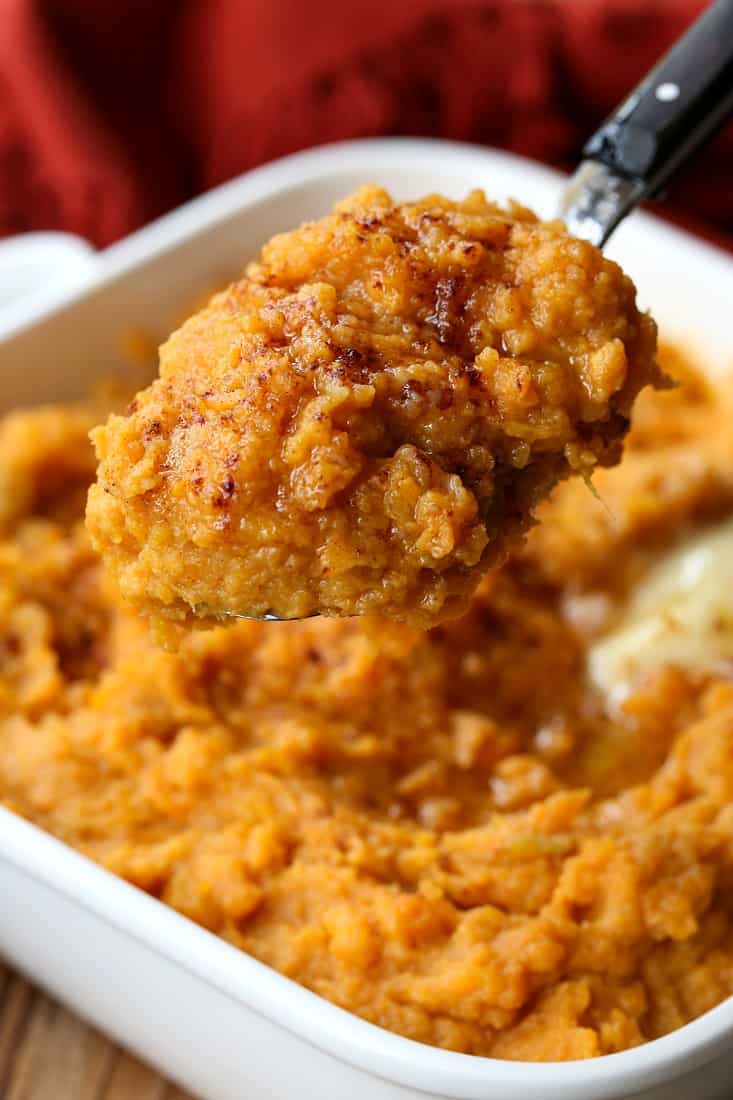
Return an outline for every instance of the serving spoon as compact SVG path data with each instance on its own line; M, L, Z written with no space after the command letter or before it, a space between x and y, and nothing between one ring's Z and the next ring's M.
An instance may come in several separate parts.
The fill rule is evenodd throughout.
M711 4L584 145L581 164L565 186L557 212L571 233L602 248L622 220L643 200L659 197L669 180L722 125L733 112L733 0L718 0ZM229 611L226 617L264 621L282 621L280 617L269 612L257 617Z
M570 232L602 248L621 221L643 200L659 197L667 183L698 149L733 114L733 0L715 0L596 131L583 148L581 163L567 185L560 200L559 213Z

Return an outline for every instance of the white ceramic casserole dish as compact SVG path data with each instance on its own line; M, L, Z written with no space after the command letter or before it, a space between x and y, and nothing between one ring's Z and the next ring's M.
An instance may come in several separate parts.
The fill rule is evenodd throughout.
M388 1033L333 1006L257 962L5 811L0 809L0 951L13 964L103 1030L205 1100L261 1100L299 1096L331 1100L397 1100L448 1097L466 1100L710 1100L726 1096L733 1074L733 998L677 1032L638 1049L586 1062L533 1065L496 1061L437 1050ZM326 211L332 202L367 180L385 185L400 199L436 190L455 196L480 186L492 197L514 196L546 215L553 212L563 180L556 173L506 154L449 143L398 139L356 142L317 149L276 162L209 193L91 259L84 273L74 264L73 286L53 285L0 311L0 403L3 407L79 395L98 377L123 364L121 350L129 330L143 328L161 336L180 318L181 305L240 270L259 245L274 232ZM665 336L692 343L715 373L733 366L733 263L726 255L650 217L636 214L620 229L608 252L619 258L638 283L641 302L654 310Z

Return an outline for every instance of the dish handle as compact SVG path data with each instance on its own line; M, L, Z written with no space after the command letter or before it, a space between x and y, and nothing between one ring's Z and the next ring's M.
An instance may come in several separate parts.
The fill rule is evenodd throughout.
M0 240L0 327L5 327L18 304L22 303L24 311L32 306L34 297L50 289L69 289L81 283L95 271L97 266L97 254L91 244L76 235L59 232L28 232Z

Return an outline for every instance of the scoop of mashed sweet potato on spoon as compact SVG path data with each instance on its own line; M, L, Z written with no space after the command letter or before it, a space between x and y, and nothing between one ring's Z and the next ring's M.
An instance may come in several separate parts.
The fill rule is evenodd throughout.
M426 627L463 611L482 575L532 523L533 509L559 479L618 461L634 397L655 375L655 323L637 309L632 281L595 247L513 203L500 208L478 191L457 202L436 195L397 205L383 189L366 186L321 219L273 238L240 279L184 324L161 348L159 378L133 401L126 416L113 416L92 434L100 463L89 497L86 523L124 595L155 621L232 615L289 617L374 613Z

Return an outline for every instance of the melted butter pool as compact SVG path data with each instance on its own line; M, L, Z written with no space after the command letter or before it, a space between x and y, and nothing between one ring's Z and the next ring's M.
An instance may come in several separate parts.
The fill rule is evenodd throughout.
M617 697L627 694L634 682L651 670L665 664L674 664L700 671L733 673L733 522L733 518L702 534L696 534L680 546L664 555L636 588L617 627L593 646L589 656L589 671L592 680L607 694Z

